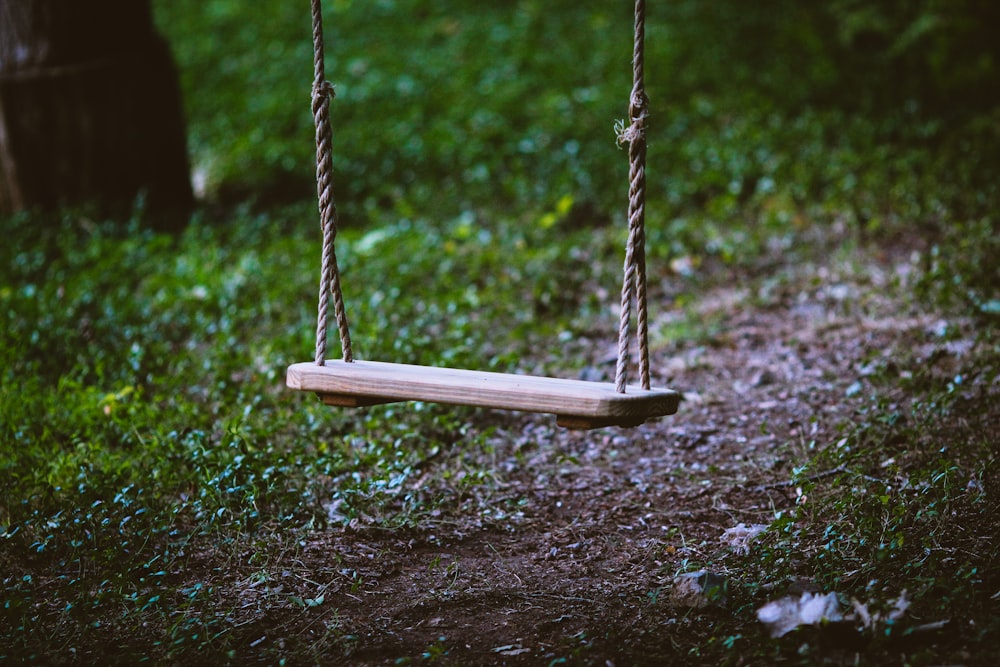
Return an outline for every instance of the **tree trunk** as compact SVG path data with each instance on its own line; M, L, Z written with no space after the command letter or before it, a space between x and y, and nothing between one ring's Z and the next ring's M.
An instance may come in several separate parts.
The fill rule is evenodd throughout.
M179 227L192 203L184 124L178 78L167 43L155 32L149 0L0 0L0 215L36 207L46 208L95 202L104 213L126 210L142 195L148 212L174 212L170 217Z

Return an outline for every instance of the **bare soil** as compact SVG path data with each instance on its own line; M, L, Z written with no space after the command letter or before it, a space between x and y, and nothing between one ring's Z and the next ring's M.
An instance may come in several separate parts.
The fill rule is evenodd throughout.
M812 500L790 483L795 468L838 441L869 399L866 381L876 366L905 377L907 360L925 360L945 379L962 368L977 345L971 323L921 309L906 291L914 268L908 254L870 250L846 257L833 252L812 263L778 257L769 270L741 276L719 267L699 290L699 299L686 313L661 312L651 324L654 381L678 388L685 396L677 415L631 429L559 430L551 416L469 411L472 432L489 434L485 446L434 452L398 490L382 516L363 516L344 524L332 502L330 526L292 534L265 528L221 547L204 534L190 543L171 613L193 642L201 627L232 650L215 661L238 664L321 664L390 665L435 662L459 665L557 665L770 664L794 660L801 645L821 646L829 664L906 663L908 652L931 643L959 664L989 664L989 647L976 646L974 627L910 637L905 646L880 645L875 655L859 634L833 627L798 631L780 640L771 639L753 612L775 596L819 588L807 568L782 581L761 570L754 541L743 555L722 534L737 525L767 525L782 511ZM69 662L113 659L117 646L134 653L136 642L149 645L151 658L170 650L156 644L171 635L168 627L123 628L111 618L87 637L108 640L101 646L79 646ZM996 522L956 515L955 523L983 553L985 584L1000 587ZM998 401L981 400L946 429L979 437L986 428L997 441ZM683 595L674 578L708 563L724 587L711 597ZM613 354L604 342L594 344L589 377L610 373ZM698 345L682 347L670 341L669 331L695 327ZM397 508L415 518L406 528L385 528ZM669 279L655 286L654 298L664 302ZM65 605L55 596L50 610L55 619ZM995 475L986 480L994 499L1000 486ZM941 338L942 326L966 335ZM816 480L837 471L812 470ZM996 386L983 396L996 399Z
M493 478L480 485L450 485L432 472L415 476L398 494L443 497L414 529L380 529L380 517L364 517L347 527L326 529L292 545L278 535L263 568L249 551L239 563L204 563L216 569L223 606L238 609L233 620L239 662L262 661L290 652L320 664L386 665L436 661L446 664L535 665L568 664L606 665L704 663L700 650L736 663L778 660L788 646L770 639L751 612L780 592L810 587L808 575L785 586L756 588L722 534L738 524L770 524L778 511L807 500L788 483L792 467L802 463L813 450L837 442L863 402L866 369L924 345L934 347L939 365L960 365L972 339L941 348L936 333L944 324L941 315L918 310L906 293L910 258L875 253L776 270L738 286L732 276L707 289L693 311L706 328L703 345L685 349L661 341L653 356L653 377L685 392L678 415L630 430L558 431L551 417L476 412L478 427L496 427L489 446L465 467L460 459L430 460L426 466L449 466L459 478L468 469L493 469ZM673 588L674 577L705 561L732 582L727 594L708 603L681 599ZM829 630L790 641L828 642L833 663L866 662L864 644ZM653 341L683 318L667 313L652 323ZM606 349L594 349L594 369L606 369ZM958 661L978 661L967 648ZM720 652L720 644L729 641L733 650ZM305 602L290 604L290 594ZM969 326L953 319L948 326Z

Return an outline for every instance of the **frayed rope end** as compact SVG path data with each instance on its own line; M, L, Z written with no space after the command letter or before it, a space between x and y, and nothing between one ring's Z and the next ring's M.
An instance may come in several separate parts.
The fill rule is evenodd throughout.
M626 125L626 122L622 119L617 120L614 125L614 129L618 144L623 145L630 144L645 138L645 115L633 121L631 124Z

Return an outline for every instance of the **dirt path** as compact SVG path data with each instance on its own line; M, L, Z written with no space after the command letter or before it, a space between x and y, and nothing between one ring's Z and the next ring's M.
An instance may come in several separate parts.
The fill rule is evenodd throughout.
M443 494L446 499L415 531L384 531L361 522L351 528L326 532L284 553L266 566L266 578L235 567L233 589L242 610L236 631L246 643L248 660L269 649L294 644L324 664L339 655L351 664L400 664L438 659L447 664L661 664L698 661L691 648L737 636L766 637L756 623L734 617L732 603L693 608L681 601L671 582L693 562L713 561L724 576L740 577L724 568L732 549L720 537L737 524L766 524L796 501L796 491L785 483L811 447L835 442L861 400L858 384L872 364L889 358L894 347L919 343L940 323L934 314L914 314L901 289L910 263L867 257L839 263L782 268L781 273L742 288L718 287L705 294L693 319L708 328L704 346L682 349L662 345L654 354L653 372L687 394L677 416L631 430L559 431L548 418L493 414L487 417L498 430L472 467L496 471L489 484L424 489L437 475L418 478L403 493ZM668 313L652 324L653 340L676 321ZM305 601L304 607L288 608L289 593Z

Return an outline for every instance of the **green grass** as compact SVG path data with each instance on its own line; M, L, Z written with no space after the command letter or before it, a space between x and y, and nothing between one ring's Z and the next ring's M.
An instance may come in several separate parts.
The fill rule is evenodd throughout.
M992 510L996 470L996 427L982 408L996 388L1000 370L996 346L987 344L962 365L960 373L949 377L933 360L902 354L893 360L893 369L870 378L863 390L868 398L852 423L843 424L843 438L831 443L809 443L809 453L793 471L792 479L802 502L789 511L779 512L768 530L766 545L754 562L743 565L758 582L777 581L808 571L824 591L838 591L872 603L872 611L885 613L902 594L911 602L908 623L879 622L864 637L867 652L892 652L909 643L908 662L920 664L935 660L941 651L958 651L994 644L1000 637L1000 627L992 613L997 583L995 526ZM912 633L915 626L945 621L949 630L947 638ZM916 370L900 383L897 365ZM827 649L814 645L806 654L821 657ZM835 473L815 480L816 473Z
M335 412L283 390L284 367L312 356L319 241L312 202L311 57L307 8L291 3L156 2L157 19L175 48L183 76L194 164L207 183L208 203L178 237L151 232L139 211L132 221L94 221L81 212L19 215L0 221L0 564L3 570L0 655L21 656L41 650L40 635L62 646L130 636L148 623L165 628L156 655L174 660L195 649L226 650L226 620L197 613L212 597L212 583L179 586L180 573L207 543L234 554L250 543L266 562L271 536L366 516L385 526L414 526L448 498L432 490L402 492L427 460L446 450L450 459L436 470L454 485L490 485L493 471L464 463L462 452L486 447L491 418L460 408L385 406L362 413ZM624 114L629 84L630 8L600 2L426 3L328 3L328 76L338 87L334 106L338 189L344 226L339 247L356 352L363 358L574 376L590 363L597 343L612 340L624 229L626 155L614 143L613 123ZM980 517L996 444L974 427L955 439L941 426L971 415L996 384L997 261L995 112L952 123L908 107L864 118L842 107L815 104L794 112L760 90L720 88L716 60L686 67L690 42L670 46L681 25L670 15L651 18L649 85L656 113L650 138L649 257L658 268L678 259L705 269L688 276L657 270L679 305L692 303L706 283L762 270L779 254L799 254L818 225L840 225L857 243L904 244L925 257L918 298L971 320L984 343L973 364L946 378L916 370L901 387L888 371L865 386L871 400L837 446L816 446L795 463L804 491L816 499L779 519L768 535L769 577L808 569L826 586L882 591L895 571L918 583L922 605L939 599L941 614L967 595L987 614L982 571L991 564L936 549L953 527L943 516ZM714 325L691 317L671 327L673 345L702 342ZM808 483L809 473L844 468L836 483ZM731 657L736 636L706 648Z
M235 538L265 526L297 529L329 520L322 503L337 500L344 522L363 512L384 516L385 525L413 523L432 508L433 499L411 497L397 507L397 492L424 458L439 450L482 446L481 437L467 427L469 412L425 407L412 410L374 409L365 416L330 411L282 389L285 365L311 357L316 279L307 268L320 250L311 225L299 232L275 214L214 228L195 223L177 240L133 227L125 231L87 224L71 214L40 231L36 217L8 220L5 265L12 267L2 291L4 392L0 405L3 479L0 521L13 572L45 572L50 586L56 578L66 607L52 614L95 614L126 605L126 623L139 622L172 594L171 577L187 542L207 533ZM576 240L562 247L576 259L553 264L550 247L539 242L539 233L505 221L471 237L465 219L443 227L408 221L342 237L346 274L382 277L367 296L349 291L358 352L366 357L500 369L544 368L572 374L574 365L535 347L589 336L604 318L586 290L564 295L562 284L581 283L580 272L608 262L589 234L567 233ZM23 615L41 595L29 573L17 581L7 579L6 622L23 632L48 626L51 617ZM516 249L522 259L511 267L504 252ZM467 483L489 479L480 471L471 471Z

